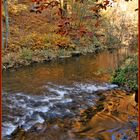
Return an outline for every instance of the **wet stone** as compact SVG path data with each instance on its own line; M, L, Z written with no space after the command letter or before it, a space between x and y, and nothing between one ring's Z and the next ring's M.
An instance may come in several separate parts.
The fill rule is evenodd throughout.
M36 131L37 132L41 132L45 131L45 130L47 127L48 126L44 123L45 124L37 123L32 127L31 128L29 131L30 132Z

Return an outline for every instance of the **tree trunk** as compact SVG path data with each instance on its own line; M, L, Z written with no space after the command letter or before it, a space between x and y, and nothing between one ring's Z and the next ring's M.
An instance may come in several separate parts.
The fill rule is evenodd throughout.
M60 4L60 8L61 18L65 18L67 15L67 0L59 0Z
M67 0L63 0L63 6L64 14L63 12L65 18L67 15Z
M6 49L8 47L8 43L9 33L9 22L8 9L8 1L6 0L2 1L5 3L3 3L4 7L5 19L6 30L5 37L5 44L4 42Z
M6 47L4 45L5 42L4 35L3 27L4 29L3 24L3 18L1 23L2 25L2 48Z

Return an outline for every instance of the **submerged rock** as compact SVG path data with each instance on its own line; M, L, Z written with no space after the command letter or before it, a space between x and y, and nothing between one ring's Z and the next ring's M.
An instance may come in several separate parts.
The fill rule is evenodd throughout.
M47 124L46 123L42 124L40 123L35 124L32 128L31 126L30 132L35 132L33 131L38 132L44 132L47 127Z
M74 57L76 57L77 55L77 57L81 55L81 52L79 51L74 51L70 54Z

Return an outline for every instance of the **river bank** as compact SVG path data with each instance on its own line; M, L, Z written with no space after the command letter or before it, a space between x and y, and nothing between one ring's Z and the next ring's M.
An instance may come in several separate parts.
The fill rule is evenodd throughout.
M20 67L28 66L35 63L40 63L49 62L58 59L66 59L72 57L83 55L85 55L91 53L95 54L96 53L100 51L102 51L106 49L106 47L99 46L93 45L93 46L82 48L79 47L67 49L59 49L55 50L51 49L35 50L36 51L29 49L21 49L20 51L16 52L10 52L8 51L3 53L2 60L2 70L15 69L19 68Z

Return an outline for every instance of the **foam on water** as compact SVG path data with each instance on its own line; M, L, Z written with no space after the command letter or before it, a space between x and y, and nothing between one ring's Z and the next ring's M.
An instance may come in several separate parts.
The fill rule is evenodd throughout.
M34 108L33 110L39 112L44 112L42 113L48 112L49 108L50 107L44 106L39 106L38 108Z
M5 123L7 122L3 123L2 124L2 136L10 135L16 128L18 126L16 126L11 123Z
M54 113L58 115L64 115L64 111L66 113L71 113L71 110L64 104L68 104L78 100L88 102L88 105L94 105L94 98L96 98L96 96L95 92L101 90L103 90L102 91L118 87L115 85L105 83L101 85L85 83L75 83L71 86L57 85L50 83L49 83L41 88L46 88L46 95L28 95L24 93L14 93L14 94L3 92L2 98L3 106L3 110L7 110L6 112L8 113L4 114L3 112L3 120L2 135L4 136L9 135L18 127L16 126L21 126L26 130L30 129L32 126L39 122L39 123L43 123L45 119L43 116L45 117L47 114ZM86 98L84 97L86 94ZM70 96L73 95L72 97Z
M93 84L95 85L91 84L84 84L80 83L82 84L75 84L75 86L83 92L83 91L88 93L92 93L98 91L103 91L115 88L119 87L118 86L114 84L109 84L105 83L101 85Z
M56 89L52 88L48 88L49 91L52 92L53 92L60 96L60 98L63 98L65 94L68 94L67 91Z

